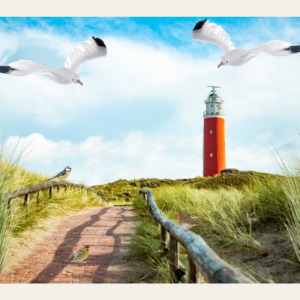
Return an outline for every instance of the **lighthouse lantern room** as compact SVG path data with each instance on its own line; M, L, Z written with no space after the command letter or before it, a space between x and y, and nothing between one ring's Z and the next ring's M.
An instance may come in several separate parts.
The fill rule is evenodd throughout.
M225 112L223 109L223 101L220 95L216 90L217 86L207 86L213 88L204 102L206 105L206 109L203 114L204 119L203 160L203 176L205 177L209 176L220 175L221 171L226 168L225 149Z

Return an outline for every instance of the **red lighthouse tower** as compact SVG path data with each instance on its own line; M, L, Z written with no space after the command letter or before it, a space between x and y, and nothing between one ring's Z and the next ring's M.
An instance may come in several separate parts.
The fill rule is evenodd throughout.
M219 93L217 93L216 88L221 88L216 86L208 86L213 88L204 102L206 105L206 110L203 114L204 118L204 135L203 158L203 176L205 177L209 176L220 175L221 171L226 168L225 151L225 112L223 109L223 101Z

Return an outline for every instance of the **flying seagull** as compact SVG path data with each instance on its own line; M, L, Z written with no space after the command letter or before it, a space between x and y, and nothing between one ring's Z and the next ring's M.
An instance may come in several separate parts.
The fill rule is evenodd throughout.
M60 68L50 69L32 61L28 60L21 60L8 64L8 66L0 66L0 73L17 76L25 76L40 71L39 74L47 77L59 84L65 85L73 83L78 83L83 86L77 71L81 64L89 60L96 59L107 55L107 50L106 46L103 41L99 38L92 37L90 40L84 42L75 47L65 62L65 66Z
M217 68L219 68L222 66L240 66L248 62L255 57L260 56L262 52L275 56L284 56L300 52L300 46L298 45L294 46L289 43L280 41L280 40L269 41L263 44L248 51L241 49L236 49L229 36L223 29L222 27L212 23L205 19L204 21L199 21L195 26L193 30L193 40L211 43L217 45L221 50L223 54L221 61Z

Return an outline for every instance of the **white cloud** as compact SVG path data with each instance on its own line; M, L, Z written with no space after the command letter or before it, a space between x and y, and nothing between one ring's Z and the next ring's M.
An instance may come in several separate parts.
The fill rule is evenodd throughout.
M272 132L271 131L267 131L267 132L260 133L257 137L257 139L263 142L266 140L272 140L270 139L274 136Z
M88 62L81 67L80 72L84 86L75 85L63 86L56 84L48 79L34 75L20 78L11 76L1 75L1 83L0 97L5 101L3 107L9 113L17 114L24 118L30 116L38 122L51 127L61 126L65 123L80 117L81 113L101 108L106 105L112 106L128 102L129 107L137 101L141 102L166 101L177 108L181 122L192 129L202 125L202 112L205 108L203 102L208 92L206 85L215 84L222 86L221 94L225 99L225 109L228 116L237 122L250 120L254 118L279 115L284 111L289 113L292 118L297 118L297 112L300 108L298 77L291 74L297 74L298 70L296 66L300 64L300 55L292 55L288 57L273 57L266 55L262 58L258 58L239 68L216 68L221 54L216 46L214 56L206 57L204 53L199 53L198 57L177 51L173 48L155 43L151 46L124 38L106 37L105 42L108 48L108 54L106 58ZM19 33L18 40L14 34L12 46L7 42L3 47L3 52L19 45L19 54L22 59L23 44L27 41L26 48L31 49L39 58L46 49L49 62L55 60L57 67L62 66L66 57L77 43L64 36L56 34L50 30L45 32L31 29L26 29ZM1 38L6 41L12 38L8 35ZM0 54L0 60L7 56Z
M69 178L77 182L84 182L89 185L102 184L120 179L157 178L168 178L172 179L202 176L203 171L202 148L203 139L201 134L189 136L156 135L149 136L142 132L132 132L123 139L115 140L106 140L100 136L92 136L80 143L63 140L56 142L46 139L43 135L36 133L26 137L9 137L6 143L12 147L19 141L19 149L27 145L26 152L30 153L26 158L26 165L33 169L51 175L70 165L73 169ZM233 167L243 170L270 171L269 167L274 166L274 160L266 147L254 145L248 148L226 141L227 149L227 167Z
M40 145L27 159L28 166L50 173L55 173L67 165L73 166L72 177L77 182L82 180L91 185L103 183L123 178L130 179L144 177L175 178L190 177L202 175L202 141L204 101L209 90L206 86L214 84L222 86L221 94L225 101L224 107L226 115L227 166L245 170L269 171L267 166L272 165L272 157L262 142L271 139L275 145L282 145L286 132L283 128L299 122L300 103L299 98L300 90L297 66L300 64L300 54L286 57L273 57L266 55L238 68L224 67L217 69L221 53L217 47L208 54L200 51L197 55L184 52L183 46L178 49L156 42L146 44L125 38L117 38L109 35L104 40L108 48L108 57L84 64L79 71L84 86L75 85L63 86L58 85L48 79L34 75L21 78L1 75L1 109L5 114L18 116L20 127L29 119L35 121L38 133L21 139L24 143L36 137L31 147ZM138 103L157 103L157 100L166 103L175 114L158 134L147 134L136 129L129 134L122 131L123 124L114 121L120 129L118 135L105 139L100 136L90 136L88 129L78 122L83 115L127 103L125 114ZM66 57L79 41L66 35L59 34L48 27L44 31L28 28L13 34L0 33L1 43L0 60L1 64L11 62L10 57L19 59L28 53L44 61L36 61L52 67L62 66ZM71 141L66 131L64 140L46 139L39 129L40 124L53 128L62 128L68 122L74 124L74 132L79 128L85 132L86 140L78 142ZM255 32L250 31L246 39L256 41ZM156 123L155 112L150 119L144 119L145 123ZM243 129L248 135L235 135L236 129ZM280 133L277 129L279 121L283 129ZM18 137L10 137L9 142L14 142ZM267 27L263 34L267 35L271 31ZM193 50L197 46L197 42L193 42ZM96 118L93 126L98 127ZM281 35L287 32L282 28ZM113 109L110 118L114 119ZM286 33L287 40L291 36Z

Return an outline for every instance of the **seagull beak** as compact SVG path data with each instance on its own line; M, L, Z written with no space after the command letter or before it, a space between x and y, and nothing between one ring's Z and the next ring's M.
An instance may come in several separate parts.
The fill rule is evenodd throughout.
M83 85L83 83L79 80L76 82L79 83L82 87Z
M223 64L223 62L221 62L218 66L219 69Z

